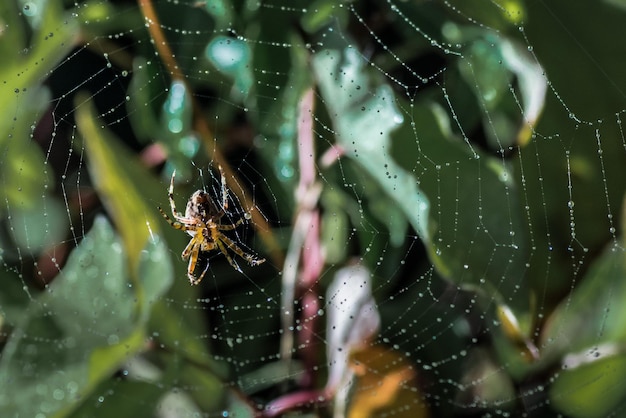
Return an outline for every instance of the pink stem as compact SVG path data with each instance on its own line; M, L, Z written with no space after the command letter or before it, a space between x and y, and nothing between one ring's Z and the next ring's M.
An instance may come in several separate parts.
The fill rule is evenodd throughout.
M268 404L262 414L265 417L274 417L279 416L293 409L313 406L328 401L328 398L323 390L313 390L309 391L302 391L286 395L276 399Z

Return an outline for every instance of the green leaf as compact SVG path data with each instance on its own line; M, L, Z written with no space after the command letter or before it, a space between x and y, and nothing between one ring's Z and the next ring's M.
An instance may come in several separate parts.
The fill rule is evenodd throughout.
M492 28L495 30L505 30L513 24L519 24L527 21L526 2L519 0L498 0L489 3L485 3L479 0L453 0L450 5L461 15L465 17L466 21L480 22L482 26Z
M470 131L479 118L482 122L482 128L491 149L499 151L515 144L526 145L530 139L545 103L547 87L545 72L528 50L509 38L495 35L490 30L459 26L450 24L444 32L452 43L465 46L462 51L463 59L456 61L459 73L465 83L473 92L474 106L462 106L467 92L463 89L454 88L450 90L450 99L457 109L464 109L457 116L465 131ZM521 115L518 110L520 105L524 106ZM511 96L512 91L517 99Z
M30 207L23 205L16 205L13 209L20 209L12 211L12 222L13 238L17 246L23 249L27 249L31 253L37 253L47 247L60 242L65 238L67 232L68 222L67 214L65 206L58 200L45 194L45 199L41 199L41 204Z
M497 363L490 352L482 348L476 348L469 353L460 382L460 390L455 401L462 405L466 405L473 406L478 410L489 407L496 407L500 410L507 410L512 409L515 405L516 394L513 381L501 364Z
M370 82L364 70L364 63L355 50L348 48L342 54L334 50L320 52L313 61L323 97L331 115L338 142L349 156L377 181L382 190L404 214L430 250L431 258L441 274L447 279L470 288L480 289L488 299L511 305L516 314L528 312L528 293L522 276L525 263L525 238L514 185L507 167L497 160L480 156L467 144L451 136L449 125L441 109L405 105L411 124L402 124L404 117L396 108L396 100L387 86L381 85L371 93ZM391 132L399 127L403 128L393 135L394 141L389 140ZM417 180L410 172L421 173ZM459 208L463 208L464 217L459 216Z
M493 45L497 42L497 38L486 35L473 40L463 52L465 59L457 61L459 68L461 74L469 86L473 88L478 100L487 111L492 111L496 109L502 99L509 91L512 76L502 63L503 58L501 50Z
M0 169L0 199L7 200L7 205L0 209L0 212L24 210L35 210L35 206L40 206L42 197L45 193L45 187L49 182L48 172L45 168L44 157L40 147L29 139L32 125L40 116L41 108L32 108L28 105L17 105L20 110L12 124L8 123L11 118L0 118L0 152L4 157ZM46 89L33 89L20 97L40 104L42 100L50 99ZM15 113L14 109L6 111Z
M70 416L73 418L105 418L114 416L117 417L135 417L139 416L143 417L152 416L156 410L160 400L166 392L166 389L161 385L140 381L132 381L115 379L111 379L98 386L84 401L82 405Z
M4 2L0 9L0 19L5 22L12 22L3 31L0 37L0 52L10 51L0 62L0 95L3 99L0 103L0 114L4 115L0 120L0 155L4 156L0 169L0 200L6 200L8 209L12 211L22 208L32 209L38 204L48 182L48 171L44 165L44 156L40 147L29 139L35 125L50 102L50 95L47 89L41 86L46 77L73 46L73 39L78 35L78 27L75 21L66 19L60 1L32 2L29 19L36 19L30 45L26 44L27 33L31 31L24 20L17 18L13 0ZM4 206L1 211L8 210Z
M0 104L0 110L13 109L20 109L15 102L16 97L11 94L15 89L24 91L43 82L46 77L66 55L70 51L78 37L78 24L76 19L67 19L60 0L49 0L44 4L40 3L34 11L34 17L41 20L32 36L32 41L30 46L21 45L29 48L27 55L20 54L12 59L3 59L0 65L0 79L4 81L0 85L0 93L4 99L11 98L11 100L3 100ZM0 39L0 48L4 48L4 42L9 42L16 39L2 35ZM14 16L4 16L8 21L15 22L16 30L19 30L19 20L15 21ZM28 30L22 26L21 31ZM28 67L28 71L21 70ZM11 12L5 9L4 12ZM39 103L40 106L46 103Z
M131 27L135 28L141 26L145 23L144 19L138 7L124 7L121 3L115 2L105 2L97 0L84 0L79 6L72 10L73 16L77 22L81 22L81 31L85 37L95 39L108 36L112 33L118 33L126 31ZM141 38L144 34L140 31L133 31L137 38ZM115 15L115 19L110 17Z
M269 132L273 131L273 127L281 123L280 109L283 107L280 92L287 93L290 89L286 87L291 85L285 75L291 73L292 58L291 54L296 52L283 46L293 44L296 40L292 33L292 22L300 17L299 5L305 8L303 0L289 1L289 7L285 7L281 13L274 13L273 8L261 7L256 11L254 23L248 26L248 30L245 34L248 39L263 39L268 41L254 43L251 66L255 70L254 74L255 78L254 104L249 107L255 107L263 114L264 123L259 127L264 131L268 131L265 125L269 123Z
M405 126L395 135L392 154L402 167L420 174L418 179L421 188L432 204L429 220L432 239L428 246L431 258L439 273L447 279L470 289L480 292L488 300L509 305L526 330L529 320L529 305L528 286L524 278L525 265L527 261L526 233L517 190L508 166L500 160L478 154L470 144L452 135L447 117L441 108L435 105L405 105L409 110L408 116L415 127Z
M175 79L169 86L167 97L162 107L160 121L161 128L158 133L162 144L166 147L169 158L169 162L176 168L180 178L186 179L190 177L190 169L189 160L195 157L200 149L200 142L193 131L192 128L193 99L186 84Z
M204 6L207 12L215 19L216 23L216 30L220 31L227 29L232 25L234 10L231 2L227 0L213 0L204 2Z
M120 145L112 133L98 124L93 105L87 95L79 94L76 99L76 117L78 129L84 139L86 152L90 159L88 167L95 187L116 224L117 228L121 235L132 267L137 267L140 253L144 248L151 234L159 231L161 218L157 214L156 206L150 207L146 205L146 201L158 202L163 195L158 193L160 184L149 176L147 172L140 166L138 160ZM137 184L144 185L141 189L128 182L132 179Z
M0 19L4 22L12 21L12 24L4 26L0 40L0 53L3 58L2 64L6 65L17 60L23 50L26 46L26 41L27 29L24 21L16 17L20 15L18 8L17 1L13 0L7 0L0 3Z
M626 342L626 329L623 325L626 321L626 306L623 302L626 298L626 263L623 249L615 242L607 248L602 255L592 266L579 285L575 289L572 294L559 305L548 320L541 336L542 358L544 362L550 362L567 353L579 352L601 344L622 344Z
M341 7L342 5L334 0L315 0L306 8L301 20L301 24L304 30L312 34L322 29L336 20L340 20L345 23L348 19L348 7Z
M626 184L626 178L623 174L624 161L623 130L623 102L626 89L626 61L619 59L615 52L615 41L619 44L624 32L624 15L606 2L583 2L573 9L571 2L560 0L552 3L549 12L539 2L526 2L529 17L524 26L524 33L533 55L541 64L549 78L551 92L547 96L544 111L535 131L537 135L530 146L520 150L520 158L515 159L516 171L525 173L518 180L524 188L528 206L529 224L535 226L534 244L538 250L534 255L528 274L538 292L548 304L557 302L571 290L573 280L578 282L581 278L577 272L585 270L592 259L590 255L600 253L613 237L611 219L617 219ZM588 6L593 8L594 21L599 24L590 25ZM576 204L570 210L569 201ZM566 64L575 62L575 68Z
M299 120L299 110L304 91L311 87L311 80L309 55L299 44L302 40L297 36L292 34L285 42L293 45L284 61L280 61L277 56L263 55L270 53L268 45L259 45L253 51L255 60L253 65L272 65L271 69L255 72L256 87L255 92L256 103L251 107L256 110L257 125L263 137L263 141L258 141L259 151L272 167L276 177L279 181L276 189L282 191L293 186L298 174L297 161L297 132ZM285 202L286 208L289 212L293 212L291 194L287 192L284 197L279 199ZM275 22L267 26L278 26ZM274 84L264 85L269 82Z
M626 399L626 389L623 382L626 371L626 355L617 355L583 365L572 370L562 370L555 377L549 393L551 403L556 409L572 418L599 418L614 415L616 410L622 410Z
M172 376L173 380L172 384L175 385L179 380L183 382L185 386L195 388L190 394L202 411L218 412L223 401L227 390L223 382L215 372L215 370L208 370L192 364L186 364L177 375Z
M168 248L156 234L148 243L146 249L142 251L139 261L138 276L141 284L140 288L142 293L142 309L141 314L144 321L149 318L151 309L155 303L159 301L162 295L166 292L173 282L174 272Z
M246 42L230 37L222 36L217 36L207 45L205 53L210 62L220 71L234 79L234 95L242 98L247 96L253 84L253 78L251 62L252 58L250 48Z
M159 78L156 75L155 65L151 65L142 57L137 57L133 62L132 78L128 87L128 100L126 104L128 117L132 125L134 134L141 140L147 142L151 141L156 135L159 129L159 122L156 115L156 108L154 103L161 94L161 88L166 88L158 82Z
M104 218L97 218L91 230L76 249L72 252L60 274L44 292L31 302L10 337L0 359L0 386L4 387L0 395L0 407L7 415L21 414L25 416L50 415L55 412L70 410L102 380L118 367L120 363L141 348L144 343L142 321L135 291L129 286L127 266L122 243Z
M430 236L427 227L429 204L428 199L417 187L416 182L412 175L396 163L391 155L390 132L399 127L404 118L398 111L392 91L386 84L373 88L365 70L365 62L354 48L347 48L343 51L335 50L326 50L315 55L313 59L313 68L318 79L323 98L333 121L337 142L345 151L348 156L377 181L388 197L399 207L423 240L428 241Z
M162 123L165 125L164 130L171 136L176 137L181 134L187 133L191 129L192 121L192 105L190 93L188 91L185 83L175 80L169 85L168 94L162 109Z
M17 272L17 271L4 268L0 269L0 282L2 286L0 290L0 326L7 324L14 328L20 322L23 316L24 310L28 305L32 298L28 288L24 284L23 280ZM0 252L0 261L6 262L1 256Z

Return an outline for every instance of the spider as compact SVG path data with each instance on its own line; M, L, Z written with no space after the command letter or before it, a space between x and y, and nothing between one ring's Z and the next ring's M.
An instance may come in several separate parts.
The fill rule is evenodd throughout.
M221 206L218 206L208 193L202 190L196 190L188 200L184 216L177 211L173 195L174 189L175 170L172 175L168 192L168 196L174 221L159 207L158 208L162 215L171 226L177 229L185 231L192 237L182 253L182 260L189 260L187 275L192 285L196 285L201 282L209 267L209 262L197 279L194 273L197 265L199 254L217 249L224 255L232 267L241 272L240 268L228 252L227 248L247 261L250 265L255 266L266 261L245 252L231 239L224 235L222 231L234 230L248 218L248 214L233 224L223 224L219 221L228 211L228 191L226 187L226 181L221 166L217 166L221 176L221 195L222 199Z

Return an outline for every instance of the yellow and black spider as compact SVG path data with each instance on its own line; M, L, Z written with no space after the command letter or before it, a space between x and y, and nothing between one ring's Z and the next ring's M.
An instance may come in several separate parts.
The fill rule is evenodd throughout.
M245 252L231 239L224 235L222 231L234 230L245 221L243 217L233 224L223 224L219 221L228 211L228 192L224 175L221 166L217 166L221 176L221 193L222 197L221 208L216 204L209 194L202 190L196 190L188 200L184 216L177 211L173 195L174 191L175 170L172 175L168 192L168 196L174 221L158 206L159 211L171 226L177 229L186 231L192 238L182 253L183 260L189 259L187 275L192 285L199 284L210 267L208 262L198 279L194 274L200 253L218 249L226 258L232 267L241 272L240 268L228 252L227 248L244 259L252 266L258 265L266 261Z

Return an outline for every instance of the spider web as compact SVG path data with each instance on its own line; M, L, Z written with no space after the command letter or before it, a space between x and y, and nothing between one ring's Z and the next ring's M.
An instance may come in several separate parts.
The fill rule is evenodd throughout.
M2 115L0 119L0 249L2 284L0 291L0 412L10 417L189 416L473 416L622 416L626 398L623 318L626 293L622 227L626 141L621 124L625 109L621 2L461 1L256 2L147 0L9 0L0 5ZM221 251L201 252L195 272L208 272L199 286L190 286L182 253L191 236L166 224L156 207L169 211L167 188L176 169L175 202L180 211L195 190L204 190L221 203L220 165L224 169L229 207L221 222L243 224L224 234L245 252L268 260L256 267L229 251L243 271L235 271Z

